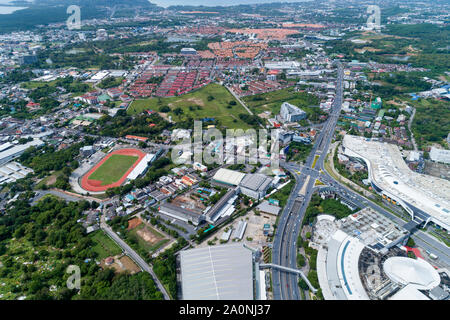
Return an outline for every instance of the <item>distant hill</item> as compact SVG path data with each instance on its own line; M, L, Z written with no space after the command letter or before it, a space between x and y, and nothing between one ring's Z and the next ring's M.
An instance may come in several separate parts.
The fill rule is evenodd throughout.
M70 5L76 5L80 6L82 19L105 18L109 17L114 7L116 12L121 9L132 8L141 8L145 10L156 10L160 8L146 0L36 0L31 4L27 4L28 8L16 11L10 14L1 15L0 22L0 33L5 33L20 30L29 30L38 25L44 25L52 23L62 22L66 21L69 16L66 11Z
M149 8L155 5L146 0L35 0L35 4L39 5L48 6L62 6L60 5L66 6L75 5L91 7L95 6L102 7L112 7L118 5L136 7L145 7Z

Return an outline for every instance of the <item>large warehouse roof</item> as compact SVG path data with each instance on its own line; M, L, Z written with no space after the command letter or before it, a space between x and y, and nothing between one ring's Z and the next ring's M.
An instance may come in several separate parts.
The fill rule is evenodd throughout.
M182 299L187 300L253 300L253 273L252 252L248 249L244 248L242 244L231 244L229 245L223 245L211 246L181 251L180 254L182 289Z
M411 284L415 285L419 289L431 289L439 285L440 281L440 277L437 271L433 267L433 266L421 258L415 259L404 257L392 257L384 261L383 268L388 277L395 282L400 283L404 285Z
M216 181L231 185L239 185L239 184L243 178L244 178L245 174L240 172L223 168L220 168L216 173L213 178Z
M265 190L266 187L270 184L272 180L268 177L262 174L247 174L242 180L240 184L241 187L247 188L254 191Z
M19 144L12 147L1 152L0 153L0 160L2 160L11 156L14 156L23 152L30 147L35 146L40 146L44 144L44 142L38 139L33 139L33 140L24 144Z

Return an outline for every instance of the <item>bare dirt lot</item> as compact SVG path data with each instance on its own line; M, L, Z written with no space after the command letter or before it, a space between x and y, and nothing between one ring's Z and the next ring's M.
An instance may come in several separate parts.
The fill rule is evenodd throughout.
M133 218L128 221L128 226L127 230L129 230L133 229L138 226L142 223L142 220L138 218Z
M128 269L132 274L140 272L141 270L135 263L132 259L125 255L126 256L121 257L119 260L127 271Z
M271 113L270 113L263 112L257 115L261 118L269 119L271 115Z
M115 261L110 265L106 265L105 260L109 258L103 259L100 264L100 265L103 269L108 268L112 268L114 269L116 273L120 273L128 271L132 274L134 274L140 272L141 270L134 262L132 259L125 255L119 255L112 257Z
M192 191L179 196L173 199L172 203L176 205L182 205L189 209L191 209L204 210L206 207L203 203L199 198L193 199L190 197L191 193L196 191Z
M53 185L56 181L57 180L57 176L55 175L51 175L53 176L50 176L46 182L46 185L49 186Z
M163 239L162 237L158 237L157 235L153 233L146 227L144 227L136 232L143 240L152 244L154 244Z

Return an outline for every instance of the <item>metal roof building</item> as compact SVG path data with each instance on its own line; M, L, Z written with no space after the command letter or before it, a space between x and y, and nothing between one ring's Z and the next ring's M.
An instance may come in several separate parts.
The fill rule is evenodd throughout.
M270 186L272 182L272 179L263 174L247 174L242 180L240 184L241 192L246 195L256 199L259 199L263 197Z
M182 300L253 300L253 261L252 252L240 244L230 244L204 247L181 251L180 255L182 294Z
M33 140L24 144L18 144L11 147L1 152L0 153L0 165L4 164L20 156L27 149L32 146L37 147L44 145L44 142L38 139L33 139Z
M129 174L127 177L128 180L134 180L146 171L148 167L150 162L153 162L154 158L155 160L155 155L153 154L146 154L145 156L136 166Z
M238 186L241 181L244 178L245 174L240 172L223 168L220 168L215 174L213 177L213 180L218 181L216 182L223 183L229 185L233 185Z
M278 214L281 209L279 206L271 205L268 201L264 201L256 207L256 208L262 212L267 213L274 215L278 215Z
M183 208L169 203L163 203L159 208L159 213L163 214L170 217L186 222L191 221L194 225L198 225L200 223L205 220L205 216L203 215L201 211L190 209Z

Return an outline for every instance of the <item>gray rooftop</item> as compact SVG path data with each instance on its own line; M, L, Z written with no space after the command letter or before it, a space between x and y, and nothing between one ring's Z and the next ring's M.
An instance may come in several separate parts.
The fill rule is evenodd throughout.
M260 211L268 213L275 215L279 215L278 214L281 208L278 206L272 205L266 200L257 206L257 207Z
M267 186L267 185L271 183L271 179L268 177L262 174L246 174L244 178L242 180L239 186L256 191L260 190L264 190Z
M189 217L195 219L200 219L202 216L202 212L197 210L192 209L188 209L168 203L163 203L160 207L159 211L163 213L167 213L182 217L182 218L187 217Z
M248 249L244 248L242 244L230 244L226 245L209 246L204 248L198 248L182 251L181 250L180 254L182 289L182 300L253 300L253 273L252 252Z

